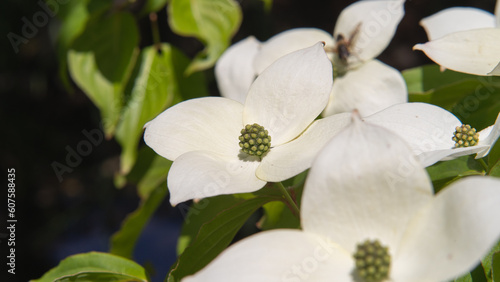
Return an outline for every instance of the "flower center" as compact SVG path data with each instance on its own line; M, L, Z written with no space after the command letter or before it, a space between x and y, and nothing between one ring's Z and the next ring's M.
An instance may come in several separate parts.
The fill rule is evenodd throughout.
M242 151L247 154L251 156L257 156L261 158L268 152L271 146L271 136L268 135L268 131L264 129L264 127L255 123L252 125L248 124L241 130L241 134L239 137L239 145Z
M455 148L464 147L468 147L472 146L477 145L477 144L479 140L479 133L476 132L476 129L471 127L471 126L467 124L460 126L456 127L456 130L452 139L455 143Z
M368 282L379 282L389 277L389 273L391 258L387 247L382 246L378 240L371 241L366 239L364 242L357 245L356 251L354 254L356 272L363 281Z

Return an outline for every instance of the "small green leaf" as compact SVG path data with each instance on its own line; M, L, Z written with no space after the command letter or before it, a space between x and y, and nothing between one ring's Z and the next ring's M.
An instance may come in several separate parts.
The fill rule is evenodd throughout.
M277 199L274 197L257 197L243 201L221 212L212 220L203 225L194 241L188 246L180 256L177 261L172 267L166 281L170 282L177 281L188 275L194 274L205 266L211 261L230 244L235 235L249 217L259 208L266 203ZM205 200L210 201L210 197Z
M143 267L134 262L121 257L106 253L92 252L89 253L79 254L71 256L63 260L55 267L46 273L39 279L32 281L37 282L70 281L148 281L147 275Z
M203 42L206 46L205 50L198 54L185 73L189 74L212 67L223 52L231 43L231 38L238 29L241 22L242 16L241 8L235 0L192 0L188 1L182 0L172 0L168 7L168 16L169 24L173 31L184 36L192 36Z
M129 13L105 13L99 17L92 18L88 23L84 31L73 43L68 55L68 63L70 74L77 85L81 88L100 110L105 132L108 137L112 136L120 116L121 109L123 105L123 94L124 86L137 55L138 31L134 18Z

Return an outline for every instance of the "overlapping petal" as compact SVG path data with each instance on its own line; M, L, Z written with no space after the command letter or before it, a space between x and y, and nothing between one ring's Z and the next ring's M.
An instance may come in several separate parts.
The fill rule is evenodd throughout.
M405 227L417 211L428 203L432 197L432 186L424 168L416 160L411 150L404 141L384 128L368 124L355 119L354 125L349 126L330 141L314 162L306 181L302 203L302 224L304 231L316 234L337 243L350 253L354 253L355 245L367 239L379 239L382 244L389 245L391 250L398 245Z
M393 68L376 60L371 60L361 66L346 73L343 77L339 77L335 79L329 102L322 116L329 116L338 113L349 112L355 109L359 111L361 116L367 116L377 112L395 104L404 103L408 100L407 90L405 82L400 72Z
M238 158L239 149L234 152L233 156L225 156L207 151L193 151L183 154L175 160L170 169L167 180L170 193L170 201L172 205L191 199L208 197L216 195L251 192L256 191L264 186L266 182L257 178L255 172L260 162L243 160Z
M446 281L470 271L498 240L500 233L500 180L495 178L475 176L463 179L454 183L438 194L430 204L418 214L407 230L401 245L394 259L392 275L396 281Z
M324 51L322 43L318 43L311 47L294 52L283 57L275 62L259 75L251 87L244 106L243 120L246 125L256 123L268 130L272 139L271 144L275 146L288 142L296 137L309 126L316 117L320 114L327 104L333 81L331 64Z
M320 29L314 28L298 28L292 29L280 33L272 37L262 44L262 46L254 61L254 68L257 74L261 73L270 65L279 58L290 53L313 45L318 42L322 41L328 46L333 46L334 43L332 35Z
M420 24L425 30L429 39L432 40L439 38L454 32L484 28L492 28L496 26L496 20L494 15L481 9L466 7L455 7L451 8L448 8L421 20Z
M483 29L478 29L456 32L428 42L424 44L416 44L413 49L423 51L428 57L438 64L445 68L461 72L478 75L487 75L494 70L500 61L500 49L497 47L500 46L500 28L487 28Z
M353 267L353 263L348 254L342 252L313 235L297 230L273 230L254 235L235 244L227 249L206 267L194 275L183 279L182 282L233 281L249 282L260 281L330 281L335 276L335 281L344 282L351 281L350 271Z
M366 61L376 57L386 48L393 37L399 23L404 15L404 0L396 0L382 1L377 0L373 1L359 1L352 4L344 9L339 16L336 23L334 33L334 38L341 34L348 39L354 31L359 26L359 31L354 44L354 52L356 56L351 56L351 58Z
M160 155L170 160L174 160L179 156L189 151L202 150L206 150L219 153L223 155L229 155L234 154L235 148L239 150L238 143L238 135L243 126L242 121L243 105L235 101L228 99L216 97L208 97L206 98L193 99L178 104L170 108L145 125L145 130L144 139L147 145Z
M263 158L259 167L256 173L259 178L272 182L282 181L290 178L309 168L317 154L329 140L339 132L343 128L350 123L350 113L343 113L315 121L302 135L290 142L274 148Z
M253 67L253 62L260 48L260 42L255 37L251 36L229 47L218 60L215 69L215 73L219 90L222 96L235 100L243 104L245 101L247 93L256 75L255 71Z

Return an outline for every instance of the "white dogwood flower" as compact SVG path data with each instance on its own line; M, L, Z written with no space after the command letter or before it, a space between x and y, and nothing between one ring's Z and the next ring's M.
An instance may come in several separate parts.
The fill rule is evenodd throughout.
M386 129L356 120L331 140L320 153L311 168L305 184L301 212L302 230L282 229L262 232L242 240L229 247L203 269L194 275L183 279L184 282L207 281L376 281L413 282L450 280L471 270L500 238L500 180L492 177L470 177L455 182L434 196L431 183L425 170L418 162L405 142Z
M500 135L500 114L498 115L494 125L488 127L478 132L474 128L464 129L471 125L465 125L452 113L434 105L423 103L406 103L392 106L382 111L365 118L366 121L386 128L397 134L406 141L425 166L429 166L439 161L452 159L466 155L477 154L475 158L481 158L487 155L492 147L498 139Z
M310 167L313 159L322 146L348 122L348 115L338 115L332 118L314 121L324 108L328 100L332 85L332 66L320 42L313 46L287 55L276 61L253 82L244 105L236 101L221 97L211 97L188 100L171 107L146 124L144 139L147 145L154 149L159 155L174 161L170 169L167 181L170 193L170 201L173 205L190 199L207 197L223 194L250 192L260 189L269 181L281 181L294 176Z
M500 1L497 1L496 11L496 15L480 9L469 7L455 7L446 9L423 19L419 23L424 27L430 42L415 45L413 49L423 51L426 55L442 67L461 72L479 75L500 75L500 67L497 66L500 62L500 52L497 47L500 43Z
M363 116L369 115L394 104L406 102L407 96L406 85L400 73L393 68L374 59L385 49L394 35L397 27L404 14L404 0L368 0L355 2L342 11L337 20L333 36L323 30L312 28L299 28L286 31L276 35L262 44L252 36L229 47L216 64L215 72L220 92L222 96L237 100L243 103L246 96L246 92L254 78L267 68L270 64L285 54L307 47L316 42L321 41L326 43L326 49L334 65L336 77L329 102L323 114L325 116L358 109Z

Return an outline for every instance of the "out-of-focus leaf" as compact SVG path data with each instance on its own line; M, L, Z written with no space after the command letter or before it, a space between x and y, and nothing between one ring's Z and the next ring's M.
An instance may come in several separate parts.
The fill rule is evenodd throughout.
M140 14L142 16L146 15L152 12L157 12L161 9L166 6L166 4L171 0L147 0L145 4L142 8Z
M84 31L73 43L68 55L68 64L70 73L77 85L81 88L100 110L105 132L108 137L112 136L119 118L122 104L124 86L137 55L138 30L134 19L129 13L121 13L103 14L102 16L91 19L86 26Z
M263 206L264 211L264 215L258 226L263 230L267 230L281 228L289 228L298 229L300 226L300 221L298 217L290 210L284 202L274 201L268 203Z
M205 87L205 82L203 74L199 73L186 77L183 75L186 68L189 63L189 59L181 52L168 44L162 44L159 48L155 47L147 47L141 53L137 66L132 75L135 80L131 82L132 84L126 105L116 132L116 138L122 147L121 160L121 173L126 174L129 172L136 160L137 156L138 145L142 137L144 125L155 117L167 108L178 102L184 100L184 96L193 96L198 97L206 95L207 91ZM188 84L189 88L185 89Z
M459 278L452 280L455 282L475 282L472 279L471 275L472 274L468 273Z
M261 0L264 4L264 8L266 12L270 12L273 4L273 0Z
M113 235L111 239L111 244L110 253L131 259L137 241L146 225L152 216L163 201L168 193L167 185L159 185L150 193L149 197L142 199L140 205L133 213L129 214L122 224L120 230Z
M37 282L70 281L148 281L147 275L143 267L134 262L121 257L106 253L92 252L89 253L79 254L71 256L61 261L59 265L50 270L39 279L33 281Z
M173 266L166 280L167 282L179 281L184 277L195 273L204 267L229 245L235 235L251 214L263 205L276 199L275 197L261 196L246 200L236 204L229 208L217 214L215 218L209 222L205 223L201 228L197 236L189 246L184 251Z
M487 157L489 167L492 168L494 165L499 163L500 161L500 142L497 141L489 153Z
M439 192L442 188L446 186L452 182L457 180L463 177L471 175L483 175L484 173L483 167L471 156L463 156L456 159L447 161L439 162L429 167L427 167L427 171L433 183L435 193Z
M168 7L168 16L169 24L173 31L181 35L195 37L206 45L206 48L198 54L186 71L187 74L206 69L212 67L216 61L226 48L230 45L232 37L239 27L242 17L241 9L238 3L233 0L192 0L188 1L182 0L172 0Z

